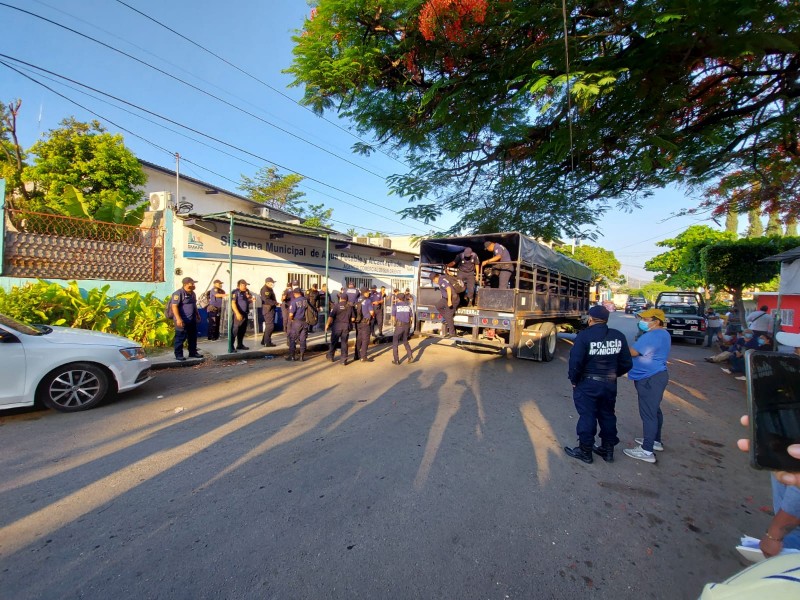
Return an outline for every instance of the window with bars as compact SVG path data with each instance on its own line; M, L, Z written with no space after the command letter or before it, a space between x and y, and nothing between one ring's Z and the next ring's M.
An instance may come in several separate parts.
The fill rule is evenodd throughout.
M347 287L351 282L354 283L356 288L360 288L365 287L370 288L372 284L372 279L363 277L353 277L345 276L345 286Z
M794 309L781 309L780 314L780 321L782 325L790 326L794 326Z
M289 273L288 277L288 281L299 281L299 287L304 290L308 290L313 284L317 284L318 288L321 287L322 281L322 276L316 274L302 273Z

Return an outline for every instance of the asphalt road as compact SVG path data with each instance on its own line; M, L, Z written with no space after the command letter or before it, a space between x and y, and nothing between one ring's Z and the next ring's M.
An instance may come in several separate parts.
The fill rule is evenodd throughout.
M413 365L393 366L387 346L375 350L375 362L340 367L319 356L301 364L277 359L215 364L160 372L155 380L93 411L72 415L36 411L0 417L0 597L9 599L404 598L696 598L705 582L723 580L745 566L733 549L742 533L759 534L768 525L768 475L751 470L735 446L745 405L744 385L702 360L708 351L679 341L673 347L670 384L665 402L665 448L656 466L629 459L620 450L642 433L632 382L619 384L618 412L621 444L615 463L586 465L564 455L562 445L575 443L575 412L565 371L569 342L562 340L552 363L533 363L424 343ZM615 313L611 322L633 335L634 318Z

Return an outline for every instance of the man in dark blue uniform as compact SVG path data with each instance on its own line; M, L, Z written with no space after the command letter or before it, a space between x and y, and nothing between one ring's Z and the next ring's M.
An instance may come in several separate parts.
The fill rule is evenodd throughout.
M372 304L374 314L374 318L372 324L372 335L376 338L383 336L383 332L385 288L383 288L379 291L376 285L372 285L370 291L370 300Z
M202 358L197 351L197 324L200 320L196 296L194 291L196 281L189 276L182 279L182 288L175 291L172 295L170 301L170 315L175 324L174 353L177 360L182 361L186 360L183 354L183 348L185 341L188 345L189 358Z
M366 363L370 360L367 357L370 340L370 335L374 313L370 297L370 290L364 286L361 290L361 296L355 304L355 308L356 332L357 332L355 353L356 359Z
M467 301L467 306L473 306L477 279L479 278L481 265L477 256L471 248L467 247L462 253L458 254L454 260L447 265L449 267L455 267L459 278L465 282L465 290L464 294Z
M392 317L394 321L393 348L393 364L400 365L399 352L399 344L403 343L407 356L406 364L410 364L413 360L412 351L411 347L408 341L409 337L412 311L412 307L406 299L406 295L399 292L392 306Z
M347 302L347 295L341 292L338 297L338 302L333 305L325 326L325 332L332 328L332 333L330 343L330 347L327 357L331 362L335 362L335 353L337 345L341 345L341 356L340 361L343 366L347 364L349 331L351 325L355 320L355 310L353 305Z
M607 462L613 462L614 447L618 442L615 409L617 389L617 378L628 372L633 364L629 347L625 337L619 330L608 328L609 310L599 305L589 309L589 327L578 334L570 354L568 376L572 384L574 403L579 416L577 427L579 446L573 448L565 447L565 453L588 464L593 462L593 450ZM600 431L601 447L594 445L598 423Z
M431 282L439 287L442 298L436 302L435 306L442 316L443 321L442 336L446 338L456 335L454 320L456 307L454 303L454 298L455 294L451 284L446 278L437 273L431 276Z
M282 330L286 335L286 340L287 346L289 341L289 317L288 313L289 309L289 305L293 296L292 291L295 286L293 281L289 281L285 290L283 291L280 299L281 301Z
M222 281L218 279L213 282L213 288L209 291L208 298L207 314L208 332L208 341L214 341L219 339L219 332L220 318L222 311L223 299L227 296L226 292L222 289Z
M350 281L347 285L347 289L345 291L349 303L354 304L358 301L361 295L359 291L355 286L354 282Z
M240 279L237 283L237 289L231 294L231 304L234 312L233 333L236 338L236 350L246 350L249 348L244 346L243 342L248 326L248 322L249 306L253 299L247 287L249 284L244 279Z
M262 306L262 313L264 321L264 330L261 345L267 347L276 347L272 341L271 337L275 326L275 309L278 304L277 298L274 289L275 280L270 277L266 277L264 286L260 289L260 294Z
M496 242L487 241L484 244L485 249L493 253L493 257L481 263L481 270L486 264L499 263L495 266L499 270L498 277L498 289L508 289L509 283L514 268L511 262L511 257L508 249Z
M286 358L287 361L294 361L298 360L296 353L299 345L299 361L305 361L304 357L308 331L308 325L306 321L306 312L308 309L308 300L303 296L302 291L299 287L295 287L292 291L293 297L289 305L289 353Z

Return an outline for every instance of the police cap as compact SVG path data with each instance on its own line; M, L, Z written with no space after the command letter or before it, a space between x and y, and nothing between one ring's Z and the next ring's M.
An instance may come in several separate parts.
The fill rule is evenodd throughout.
M192 283L197 283L197 281L190 277L186 277L182 279L182 284L184 285Z
M370 291L369 288L365 287L362 287L361 290L362 293L368 293Z
M302 294L302 291L300 287L294 287L292 290L293 293L298 294Z
M608 321L610 316L608 309L601 305L597 305L590 308L588 312L589 316L597 320L604 321Z
M265 280L266 283L275 283L275 280L273 278L269 277L268 276Z
M243 285L241 284L249 285L249 283L244 279L240 279L239 281L238 279L237 285Z

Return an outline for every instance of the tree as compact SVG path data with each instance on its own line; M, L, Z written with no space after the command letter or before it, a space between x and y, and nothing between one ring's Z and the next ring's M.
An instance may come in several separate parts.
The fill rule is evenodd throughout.
M783 235L783 229L781 220L780 215L776 212L769 212L767 226L764 233L767 237L778 236Z
M654 279L659 282L685 289L693 289L701 286L707 289L708 285L702 265L700 253L704 247L722 241L737 239L736 234L728 231L721 232L704 225L693 225L674 238L660 241L655 244L660 247L671 248L666 252L659 254L645 263L645 269L657 273Z
M16 208L16 202L15 197L18 195L27 200L29 199L27 189L22 184L21 174L25 166L25 154L19 144L17 133L17 117L22 104L20 99L4 105L0 104L0 178L6 179L6 196L9 207Z
M323 203L315 205L310 205L307 209L303 208L301 210L300 216L304 216L303 225L310 227L323 228L327 228L331 226L331 218L333 213L333 209L326 209Z
M596 286L600 284L607 285L618 280L621 264L616 258L613 252L602 248L585 245L575 246L573 253L572 248L566 246L554 247L555 250L572 258L582 263L591 269L593 273L593 277L592 284Z
M733 234L738 236L738 213L732 209L728 209L725 214L725 231Z
M793 248L800 246L800 237L762 237L760 238L745 238L734 241L721 241L705 247L701 252L702 267L708 282L731 294L741 313L745 314L742 303L742 291L748 287L768 283L780 273L780 262L759 262L763 259Z
M756 238L764 236L764 229L760 212L757 208L752 208L747 212L748 220L748 227L745 233L745 237L750 238Z
M295 214L300 214L305 204L304 198L305 194L295 188L305 179L300 175L292 173L282 176L275 167L264 166L258 170L252 179L242 173L239 187L251 200Z
M663 292L674 291L679 288L658 282L652 282L642 286L640 292L650 302L654 303L659 293Z
M143 201L143 193L139 188L145 184L147 179L136 156L125 147L122 135L107 134L99 122L83 123L70 117L62 121L60 128L50 130L42 140L36 142L28 151L33 157L33 164L22 170L22 181L33 183L33 190L30 194L29 208L64 213L64 193L67 186L73 186L83 194L89 215L93 215L109 196L118 195L126 206L136 206Z
M410 171L390 178L393 189L413 202L403 213L430 222L450 210L460 215L450 232L516 230L550 239L559 233L577 237L616 200L623 208L633 208L649 191L671 182L703 184L774 150L795 166L800 152L797 123L800 95L797 88L800 5L786 0L677 2L654 0L638 2L572 2L565 22L553 3L476 0L320 0L294 41L293 84L304 87L304 102L320 113L331 108L352 119L361 133L373 133L377 144L406 153ZM361 144L355 148L368 153L372 147Z

